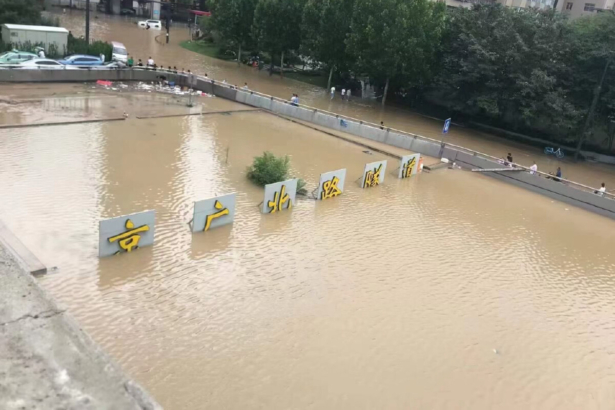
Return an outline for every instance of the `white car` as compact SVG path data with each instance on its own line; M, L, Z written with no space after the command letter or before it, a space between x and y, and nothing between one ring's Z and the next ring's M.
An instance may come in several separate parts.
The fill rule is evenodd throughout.
M160 20L146 20L144 21L139 21L138 24L139 27L148 29L147 28L149 27L150 29L161 30L162 26L162 24Z
M13 68L28 69L79 69L77 66L64 65L55 60L39 58L35 58L25 62L12 66Z

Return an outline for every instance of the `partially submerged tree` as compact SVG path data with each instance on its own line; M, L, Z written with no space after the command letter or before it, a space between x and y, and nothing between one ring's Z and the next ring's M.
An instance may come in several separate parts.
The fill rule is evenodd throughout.
M284 59L285 53L291 50L297 50L301 43L301 35L300 30L304 0L259 0L255 12L253 27L253 33L254 37L258 42L260 48L271 53L272 61L270 75L273 71L273 59L275 55L280 54L280 62L281 74L283 77Z
M334 70L347 68L350 58L346 50L346 40L350 32L350 24L355 0L308 0L303 11L302 34L302 48L306 54L318 61L326 64L329 68L329 73L327 89L331 88L331 81Z
M579 113L567 92L567 83L573 74L568 59L570 52L570 30L564 17L552 11L516 10L498 5L485 6L477 5L471 10L457 10L451 15L449 31L443 49L442 70L439 84L452 108L467 114L487 117L527 125L539 120L548 121L558 131L567 133L578 127Z
M239 65L241 61L242 48L253 44L252 35L252 26L257 0L215 0L212 4L212 12L213 26L221 35L226 40L232 42L237 49L237 64Z
M398 79L410 85L421 83L431 77L444 28L446 7L444 3L427 0L356 0L351 25L351 31L347 41L350 54L355 58L357 69L385 83L381 104L385 104L389 86L391 79Z

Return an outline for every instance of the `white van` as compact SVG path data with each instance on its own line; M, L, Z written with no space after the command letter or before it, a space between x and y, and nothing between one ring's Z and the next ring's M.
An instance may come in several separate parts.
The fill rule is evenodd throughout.
M112 61L117 61L125 63L127 63L128 58L128 54L126 48L122 43L116 42L111 42L112 46Z

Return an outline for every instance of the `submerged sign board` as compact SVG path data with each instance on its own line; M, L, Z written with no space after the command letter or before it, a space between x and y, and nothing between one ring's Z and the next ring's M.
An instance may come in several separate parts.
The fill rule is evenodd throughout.
M292 208L295 201L298 179L293 179L271 184L265 185L265 192L262 207L262 213L269 214Z
M193 215L192 231L195 232L207 231L211 229L231 223L234 221L236 198L236 193L225 195L194 202Z
M386 160L383 161L373 162L365 165L364 171L361 184L362 188L366 188L376 186L384 182L384 180L387 162Z
M134 251L140 247L152 245L154 241L155 227L155 211L151 210L99 221L99 257L103 257L121 253L128 253Z
M402 157L399 170L398 178L407 178L418 173L418 169L420 157L420 154L413 154L409 155L406 155Z
M346 173L346 169L342 169L334 171L321 174L320 179L318 191L318 199L322 200L334 197L339 195L343 193Z

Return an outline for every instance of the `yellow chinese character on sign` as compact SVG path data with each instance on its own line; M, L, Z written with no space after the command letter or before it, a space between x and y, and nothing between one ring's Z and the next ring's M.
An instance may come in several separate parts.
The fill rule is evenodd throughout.
M407 178L411 176L412 175L412 171L416 163L416 157L412 157L407 163L403 165L402 179L403 178Z
M223 205L217 200L216 199L214 206L219 211L206 217L206 222L204 230L205 231L209 230L212 221L215 219L229 214L229 210L227 208L223 208Z
M364 184L363 188L376 186L379 185L380 179L380 174L382 166L382 164L380 164L378 168L373 170L368 171L365 176Z
M137 249L140 238L139 233L149 231L149 226L145 225L135 228L133 222L129 219L126 220L125 227L127 231L121 234L108 238L108 242L112 243L117 241L120 248L126 252L130 252L134 249Z
M286 186L282 185L280 192L275 192L274 199L273 201L268 201L268 205L271 209L269 213L274 213L283 209L284 204L288 202L287 209L292 209L292 202L289 195L285 193L285 187Z
M334 197L339 195L343 192L338 188L337 184L339 180L335 175L332 180L326 181L323 184L323 189L321 193L321 198L322 200Z

